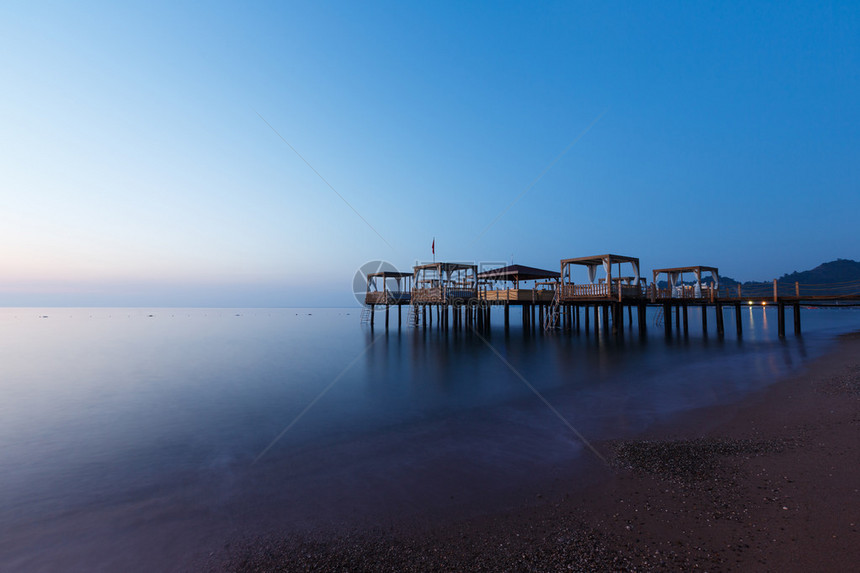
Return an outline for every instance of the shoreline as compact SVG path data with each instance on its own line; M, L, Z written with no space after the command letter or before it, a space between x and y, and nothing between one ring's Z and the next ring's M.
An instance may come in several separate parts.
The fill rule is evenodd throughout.
M236 542L202 568L213 571L313 571L348 570L387 571L464 570L595 571L608 570L745 570L772 571L849 570L860 560L860 410L860 333L840 335L836 347L803 369L734 404L714 406L686 413L653 427L634 440L600 442L597 449L611 461L611 468L593 462L588 486L550 482L543 492L512 510L395 531L368 530L333 536L258 539Z

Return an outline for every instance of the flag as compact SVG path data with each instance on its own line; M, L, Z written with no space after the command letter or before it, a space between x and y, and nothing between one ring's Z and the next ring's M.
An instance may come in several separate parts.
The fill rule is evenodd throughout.
M435 238L434 236L431 246L431 251L435 256Z

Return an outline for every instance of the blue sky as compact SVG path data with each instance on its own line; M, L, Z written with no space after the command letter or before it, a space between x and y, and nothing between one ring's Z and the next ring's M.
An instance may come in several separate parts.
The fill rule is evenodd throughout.
M840 257L860 259L856 229L860 201L860 7L855 3L471 3L333 2L211 3L5 2L0 9L0 116L4 132L0 145L0 305L273 306L352 304L352 275L363 263L381 258L403 269L430 258L430 242L435 235L438 260L507 261L557 269L559 259L610 252L640 257L646 277L650 268L695 264L720 266L722 274L743 280L764 280ZM280 137L290 143L353 208L349 207Z

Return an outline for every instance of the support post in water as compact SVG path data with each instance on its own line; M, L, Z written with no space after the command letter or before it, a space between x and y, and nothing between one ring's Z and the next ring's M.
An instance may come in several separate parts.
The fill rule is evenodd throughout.
M785 306L784 302L780 301L777 305L778 319L778 337L785 337Z
M688 334L688 306L685 302L682 307L683 333L686 337Z
M735 316L737 337L740 338L742 337L742 324L741 309L741 305L739 302L735 304Z
M719 337L724 337L724 324L723 319L722 304L716 302L715 307L716 315L717 333Z

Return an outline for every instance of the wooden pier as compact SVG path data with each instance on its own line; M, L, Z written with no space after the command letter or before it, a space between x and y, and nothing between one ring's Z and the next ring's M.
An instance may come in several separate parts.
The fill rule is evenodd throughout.
M639 258L612 254L561 259L559 272L516 265L479 272L475 264L442 262L415 266L412 272L382 272L369 275L362 321L374 325L375 307L385 308L385 328L389 328L389 308L396 307L398 315L398 328L402 326L401 308L407 306L408 326L427 328L435 324L442 330L467 328L486 329L490 327L492 306L502 306L505 329L510 326L511 307L521 306L523 329L529 332L539 329L602 334L623 332L625 320L643 336L647 330L647 308L656 308L655 325L663 329L667 337L690 333L690 308L700 310L702 332L707 334L709 310L713 309L716 334L721 337L725 334L724 310L734 311L736 335L742 337L742 308L776 306L778 335L786 336L786 307L792 307L794 334L801 334L801 306L860 303L860 282L840 285L790 285L773 280L773 287L742 290L740 284L733 289L720 286L718 269L709 265L653 269L651 285L640 276ZM572 269L583 266L587 272L587 282L574 283ZM661 276L667 277L665 283L658 282ZM692 281L685 281L685 275L694 277Z

